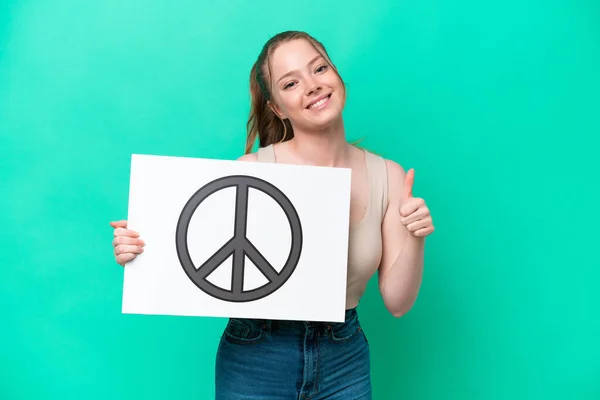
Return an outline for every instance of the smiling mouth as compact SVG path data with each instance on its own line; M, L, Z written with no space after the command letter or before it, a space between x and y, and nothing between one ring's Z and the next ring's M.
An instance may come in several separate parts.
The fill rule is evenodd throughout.
M325 97L313 103L306 107L306 108L310 110L319 109L323 108L328 102L331 97L331 94L330 94Z

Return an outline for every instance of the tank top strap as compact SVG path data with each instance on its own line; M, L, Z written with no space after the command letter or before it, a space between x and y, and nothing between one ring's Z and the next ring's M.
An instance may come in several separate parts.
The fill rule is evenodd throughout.
M388 176L386 163L384 158L365 150L367 171L369 183L370 201L371 208L370 213L377 221L382 221L387 210L388 200Z
M257 153L257 157L259 162L267 162L274 163L275 161L275 155L274 151L273 144L271 144L264 147L262 147L258 148Z

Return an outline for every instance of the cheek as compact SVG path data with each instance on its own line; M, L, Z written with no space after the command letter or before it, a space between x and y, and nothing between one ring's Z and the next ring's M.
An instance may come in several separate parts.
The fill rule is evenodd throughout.
M287 93L282 97L282 104L283 108L287 114L293 114L302 111L303 105L302 92L299 90L295 90Z
M342 83L340 78L333 70L329 70L324 76L327 85L331 87L342 87Z
M341 91L345 90L344 89L344 86L339 78L336 77L334 83L336 90Z

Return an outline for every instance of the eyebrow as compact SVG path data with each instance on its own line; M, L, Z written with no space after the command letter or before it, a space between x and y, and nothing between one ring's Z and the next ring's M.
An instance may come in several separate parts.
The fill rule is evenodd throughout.
M280 77L277 82L279 83L282 79L288 76L293 74L297 70L293 70L291 71L290 71ZM310 61L307 65L308 67L320 58L323 58L323 56L319 54Z

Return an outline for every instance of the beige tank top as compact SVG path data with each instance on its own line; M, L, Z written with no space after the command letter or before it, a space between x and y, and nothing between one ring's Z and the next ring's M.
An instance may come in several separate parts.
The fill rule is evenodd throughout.
M365 153L367 173L369 185L369 194L367 206L364 217L360 221L350 224L349 231L348 263L347 278L346 310L357 306L366 288L367 283L377 270L382 256L382 241L381 226L387 207L387 170L384 159L363 149ZM258 162L276 162L273 145L257 149Z

